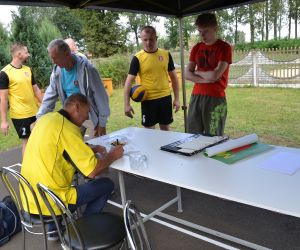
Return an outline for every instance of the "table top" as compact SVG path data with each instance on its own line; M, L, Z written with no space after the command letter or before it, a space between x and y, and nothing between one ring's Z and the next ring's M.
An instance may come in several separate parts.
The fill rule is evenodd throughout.
M131 127L114 132L108 136L91 139L89 143L107 146L107 137L127 137L127 146L139 150L147 156L148 165L148 169L134 170L130 168L129 157L125 155L110 166L114 169L135 174L166 183L222 198L250 205L293 216L300 217L300 170L293 175L289 175L259 167L260 162L280 152L291 152L300 154L300 149L275 146L272 150L261 153L257 155L246 158L232 165L228 165L213 159L206 157L201 153L191 156L185 156L160 150L161 146L171 143L175 141L189 136L190 134L174 132ZM286 163L282 158L282 164Z

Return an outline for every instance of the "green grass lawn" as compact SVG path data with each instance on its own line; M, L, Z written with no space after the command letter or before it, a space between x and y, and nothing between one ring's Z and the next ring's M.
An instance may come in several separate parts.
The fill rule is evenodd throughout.
M272 144L287 146L300 147L300 89L261 88L234 88L230 87L227 89L228 115L225 131L226 134L233 138L245 135L251 133L257 133L260 139L265 142ZM130 126L134 126L141 127L140 122L141 118L140 111L140 104L131 102L136 115L132 119L125 117L123 109L123 89L115 89L110 99L111 115L107 127L107 131L110 132ZM3 151L21 144L19 141L12 125L8 137L0 135L0 150ZM174 115L174 123L170 126L173 131L184 132L184 127L183 110ZM187 83L186 92L188 103L192 87Z

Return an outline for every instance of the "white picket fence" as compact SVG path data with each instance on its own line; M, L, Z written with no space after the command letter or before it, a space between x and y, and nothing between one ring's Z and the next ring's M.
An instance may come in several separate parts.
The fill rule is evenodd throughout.
M236 61L230 66L229 81L229 85L234 86L246 86L250 85L254 86L273 87L277 87L300 88L300 48L290 48L288 49L266 50L238 51L234 50L233 57Z

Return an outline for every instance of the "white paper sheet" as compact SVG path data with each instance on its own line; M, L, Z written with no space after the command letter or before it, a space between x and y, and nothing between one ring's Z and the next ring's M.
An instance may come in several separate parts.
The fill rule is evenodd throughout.
M259 167L262 168L271 170L279 172L290 175L293 175L300 167L300 154L291 152L279 152L274 155L266 159L260 163Z
M227 141L212 147L206 149L206 154L210 157L215 155L219 153L226 152L226 151L240 147L254 143L258 141L258 136L255 134L251 134L243 137Z
M200 135L198 136L200 137L194 138L190 141L185 142L181 144L180 144L176 146L180 148L183 150L177 150L180 152L184 152L183 149L192 150L200 150L212 144L219 142L219 141L224 139L224 137L220 136L214 136L212 137Z

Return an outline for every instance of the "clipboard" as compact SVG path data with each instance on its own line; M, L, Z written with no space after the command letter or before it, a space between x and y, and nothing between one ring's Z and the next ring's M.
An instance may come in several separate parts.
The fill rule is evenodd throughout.
M199 134L194 134L191 136L187 136L189 137L174 142L160 147L161 150L173 153L181 154L187 156L191 156L202 151L207 148L215 145L225 141L229 139L228 135L222 136L210 136Z

